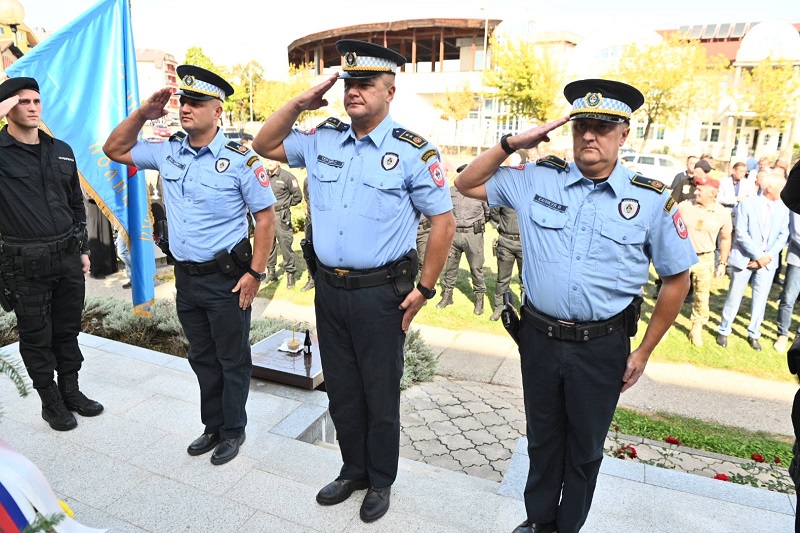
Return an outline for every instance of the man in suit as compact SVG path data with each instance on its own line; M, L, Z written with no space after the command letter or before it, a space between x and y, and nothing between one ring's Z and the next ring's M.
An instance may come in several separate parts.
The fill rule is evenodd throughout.
M730 208L734 208L740 200L757 194L757 188L754 182L745 179L747 175L747 165L743 162L737 162L733 166L731 175L721 179L719 193L717 200L722 205Z
M785 179L772 175L762 181L763 195L746 198L737 205L734 220L734 241L728 261L730 268L730 287L722 312L722 318L718 330L717 344L727 348L727 336L731 333L732 325L738 311L745 288L752 278L753 291L750 323L748 327L748 342L754 350L762 350L759 341L761 324L774 274L778 264L778 254L787 244L789 232L789 211L786 206L780 199L780 195L786 183Z

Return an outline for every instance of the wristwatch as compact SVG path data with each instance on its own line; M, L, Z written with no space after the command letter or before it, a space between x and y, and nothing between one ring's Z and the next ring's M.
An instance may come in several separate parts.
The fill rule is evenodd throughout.
M511 134L505 134L500 138L500 142L501 148L509 155L515 154L516 150L510 146L507 139L513 135Z
M428 300L433 299L436 294L436 289L430 289L425 287L420 283L418 283L416 287L424 297Z
M266 273L259 273L252 269L249 266L247 272L252 276L258 280L260 282L264 282L266 278Z

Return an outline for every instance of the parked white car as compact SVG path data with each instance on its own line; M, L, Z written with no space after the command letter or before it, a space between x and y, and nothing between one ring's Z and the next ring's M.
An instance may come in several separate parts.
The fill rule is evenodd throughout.
M634 153L621 156L621 160L630 168L649 178L658 180L669 186L671 185L675 175L686 169L685 166L670 156L661 154L644 154Z

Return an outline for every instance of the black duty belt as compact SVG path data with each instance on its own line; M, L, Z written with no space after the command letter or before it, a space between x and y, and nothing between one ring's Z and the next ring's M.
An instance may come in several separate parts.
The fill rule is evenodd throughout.
M624 328L624 314L620 313L609 319L603 321L580 323L573 323L559 320L540 313L528 305L522 305L522 313L525 321L540 331L555 339L579 342L584 342L592 339L610 334Z
M456 232L461 233L474 233L475 231L473 226L469 226L467 227L456 227Z
M516 241L520 241L520 236L519 234L501 233L500 232L500 236L501 236L508 239Z
M205 275L217 272L221 272L221 269L217 261L213 260L212 261L202 262L203 263L191 262L175 261L175 265L191 276L196 276Z
M318 271L321 275L322 279L331 286L339 288L351 289L368 288L390 283L394 277L388 267L382 267L375 269L364 270L332 269L324 265L317 260Z
M50 253L54 254L67 249L74 244L78 237L74 230L70 230L66 233L55 237L31 238L16 238L5 236L0 240L0 244L2 251L14 256L22 255L25 249L35 246L48 246Z

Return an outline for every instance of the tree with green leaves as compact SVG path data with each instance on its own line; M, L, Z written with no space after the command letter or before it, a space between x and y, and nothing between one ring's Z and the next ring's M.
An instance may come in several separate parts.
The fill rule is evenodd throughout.
M800 97L800 70L794 67L791 61L774 59L768 56L762 60L751 70L744 70L742 74L743 98L750 110L756 114L755 121L760 129L768 128L783 129L791 120L797 110L797 102Z
M234 89L234 94L230 99L233 104L232 112L237 122L245 122L250 120L250 111L251 95L253 99L253 120L262 120L265 118L257 113L255 107L255 98L256 90L263 79L264 68L258 62L253 60L245 64L237 64L231 70L231 76L229 81Z
M290 66L289 82L262 80L254 90L254 107L258 115L266 119L292 98L304 92L317 83L312 73L313 69L307 65L298 67ZM302 112L297 121L302 123L306 121L344 113L340 101L337 109L336 102L331 102L332 105L316 110Z
M459 137L458 132L459 124L468 117L470 111L477 108L479 96L476 92L471 90L467 82L463 82L458 88L452 91L446 88L444 95L437 95L434 99L433 103L435 107L441 111L440 117L444 120L454 121L455 129L455 137L459 154L460 152L460 145L458 142Z
M526 40L514 40L494 35L491 44L493 68L484 72L484 85L496 90L496 95L504 109L502 115L508 118L525 118L541 123L551 120L563 105L558 99L563 83L563 72L545 49L537 49L534 43Z
M644 151L651 126L655 124L669 126L693 109L707 109L713 100L719 98L719 89L728 67L727 62L723 57L709 58L700 42L685 40L676 34L656 44L633 43L625 47L617 63L607 70L606 77L628 83L641 91L645 98L643 105L636 114L645 120L644 137L639 151Z
M184 64L197 66L205 69L220 75L222 70L221 67L216 66L213 62L203 51L201 47L194 46L189 48L187 51L186 57Z

